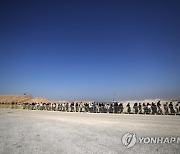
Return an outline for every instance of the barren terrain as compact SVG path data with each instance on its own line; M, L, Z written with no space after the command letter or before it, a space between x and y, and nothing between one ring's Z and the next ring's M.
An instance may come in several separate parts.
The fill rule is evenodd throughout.
M0 109L0 153L5 154L21 154L25 153L42 154L54 154L58 153L67 154L82 153L80 154L89 153L111 153L115 154L122 153L149 153L153 154L158 153L179 153L180 143L176 144L170 144L166 143L162 144L143 144L137 143L132 147L128 149L122 145L122 136L128 132L135 133L138 137L142 136L155 137L176 137L180 136L180 116L160 115L134 115L100 114L78 113L72 113L53 111L38 111L10 109Z

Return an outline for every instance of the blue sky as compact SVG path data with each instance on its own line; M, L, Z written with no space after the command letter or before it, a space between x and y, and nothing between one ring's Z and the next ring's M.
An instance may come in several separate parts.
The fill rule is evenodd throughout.
M22 93L26 92L35 96L41 96L56 100L88 100L103 101L152 98L180 98L180 12L180 1L176 0L166 0L136 1L132 0L108 1L82 1L62 1L18 1L3 0L0 3L0 94L11 93Z

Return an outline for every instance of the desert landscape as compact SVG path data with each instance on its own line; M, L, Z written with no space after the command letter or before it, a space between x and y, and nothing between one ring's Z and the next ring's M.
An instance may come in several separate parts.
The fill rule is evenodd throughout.
M162 106L167 102L173 102L174 108L179 100L163 100L155 99L139 101L120 101L124 106L123 112L116 112L115 102L104 102L105 106L108 103L113 105L112 112L101 107L97 104L95 111L90 106L95 102L91 101L74 101L73 103L80 105L71 107L72 102L64 101L54 101L41 97L35 97L25 94L20 94L16 95L10 94L12 95L0 95L0 141L0 153L5 154L11 153L16 154L30 153L39 154L60 153L64 154L69 153L69 154L80 153L110 153L114 154L123 153L175 153L179 153L180 144L179 131L180 119L179 114L171 114L169 109L169 115L165 115L163 110L163 115L148 113L134 113L133 106L135 102L161 102ZM141 143L140 138L146 136L147 139L151 137L162 138L177 138L177 142L158 143L156 144L148 142ZM130 148L126 148L122 140L123 136L128 133L136 135L136 143ZM130 104L132 111L128 115L126 104ZM89 107L87 111L82 104L88 104ZM52 107L56 104L55 108ZM58 107L62 104L61 108Z
M39 103L43 102L41 103L60 103L69 102L69 103L73 101L71 101L53 100L48 99L43 97L34 97L30 95L26 94L0 94L0 102L11 103L18 103L20 104L28 102L28 103L32 103L34 102ZM132 105L136 102L141 103L146 102L146 103L148 102L149 103L161 101L162 105L163 104L167 102L172 102L174 104L180 101L180 99L172 99L174 98L168 99L162 99L158 98L160 99L152 99L136 100L126 100L124 101L116 100L117 102L121 102L126 105L126 104L130 103ZM75 100L74 102L81 102L88 103L93 102L93 100L89 101L88 100L86 101L87 100L80 101ZM113 103L113 101L112 101L108 103ZM109 102L104 102L107 103Z
M125 113L154 114L174 114L179 115L180 105L180 100L176 99L150 99L140 100L118 101L105 102L85 101L53 101L46 98L40 97L32 97L31 95L23 94L8 94L4 95L0 95L0 107L3 108L15 108L20 109L41 110L48 110L59 111L76 112L80 112L101 113Z
M180 0L92 0L88 1L82 0L57 0L53 1L45 0L27 1L1 0L0 5L0 103L0 154L137 154L180 154Z
M107 114L74 112L63 112L55 111L43 112L39 110L26 110L8 109L0 108L0 115L0 153L5 154L11 153L16 154L30 153L37 154L47 154L51 153L55 154L59 153L66 154L72 154L77 153L81 154L86 153L90 154L95 153L109 153L113 154L126 153L148 153L152 154L157 153L170 153L179 154L180 142L176 143L162 143L156 144L150 143L146 144L137 142L133 147L126 149L122 142L123 135L127 133L135 133L137 138L140 137L179 137L180 135L179 127L180 121L180 117L172 115L156 115L122 114Z

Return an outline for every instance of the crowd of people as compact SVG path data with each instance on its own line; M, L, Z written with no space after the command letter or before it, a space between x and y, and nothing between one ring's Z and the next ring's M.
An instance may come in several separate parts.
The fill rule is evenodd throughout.
M168 114L175 115L179 115L180 113L180 102L172 103L173 102L168 102L161 104L161 102L159 101L155 103L154 102L150 103L133 103L135 104L130 103L124 104L125 103L115 102L104 103L100 102L91 102L87 103L81 102L74 102L54 103L42 103L44 102L39 103L33 102L35 103L22 103L24 104L12 103L0 102L0 107L9 108L25 109L34 110L42 110L53 111L72 112L80 112L99 113L112 113L119 114L123 113L130 114L142 114L163 115L170 115Z

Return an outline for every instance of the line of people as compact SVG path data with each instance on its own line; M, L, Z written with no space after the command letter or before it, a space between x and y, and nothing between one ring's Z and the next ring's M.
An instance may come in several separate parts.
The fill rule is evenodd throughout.
M152 102L150 105L150 103L146 103L140 104L142 103L137 104L139 103L134 103L133 108L133 113L138 114L138 113L141 114L154 114L152 115L159 114L159 115L166 114L164 115L173 114L179 114L180 110L180 102L177 102L174 106L172 102L169 103L167 102L162 106L159 100L157 103ZM127 113L131 113L131 108L129 103L126 105L127 109Z
M180 114L180 102L176 102L174 105L171 101L170 103L167 102L164 104L162 106L160 101L156 102L158 103L151 102L153 103L135 103L132 105L129 103L125 105L125 104L119 102L107 103L95 102L85 103L81 102L61 103L34 103L25 103L21 104L15 103L5 103L0 102L0 107L9 108L25 109L34 110L41 110L54 111L73 112L81 112L100 113L114 113L119 114L123 113L132 114L153 114L153 115L157 114L161 115L166 114L164 115L173 114Z

